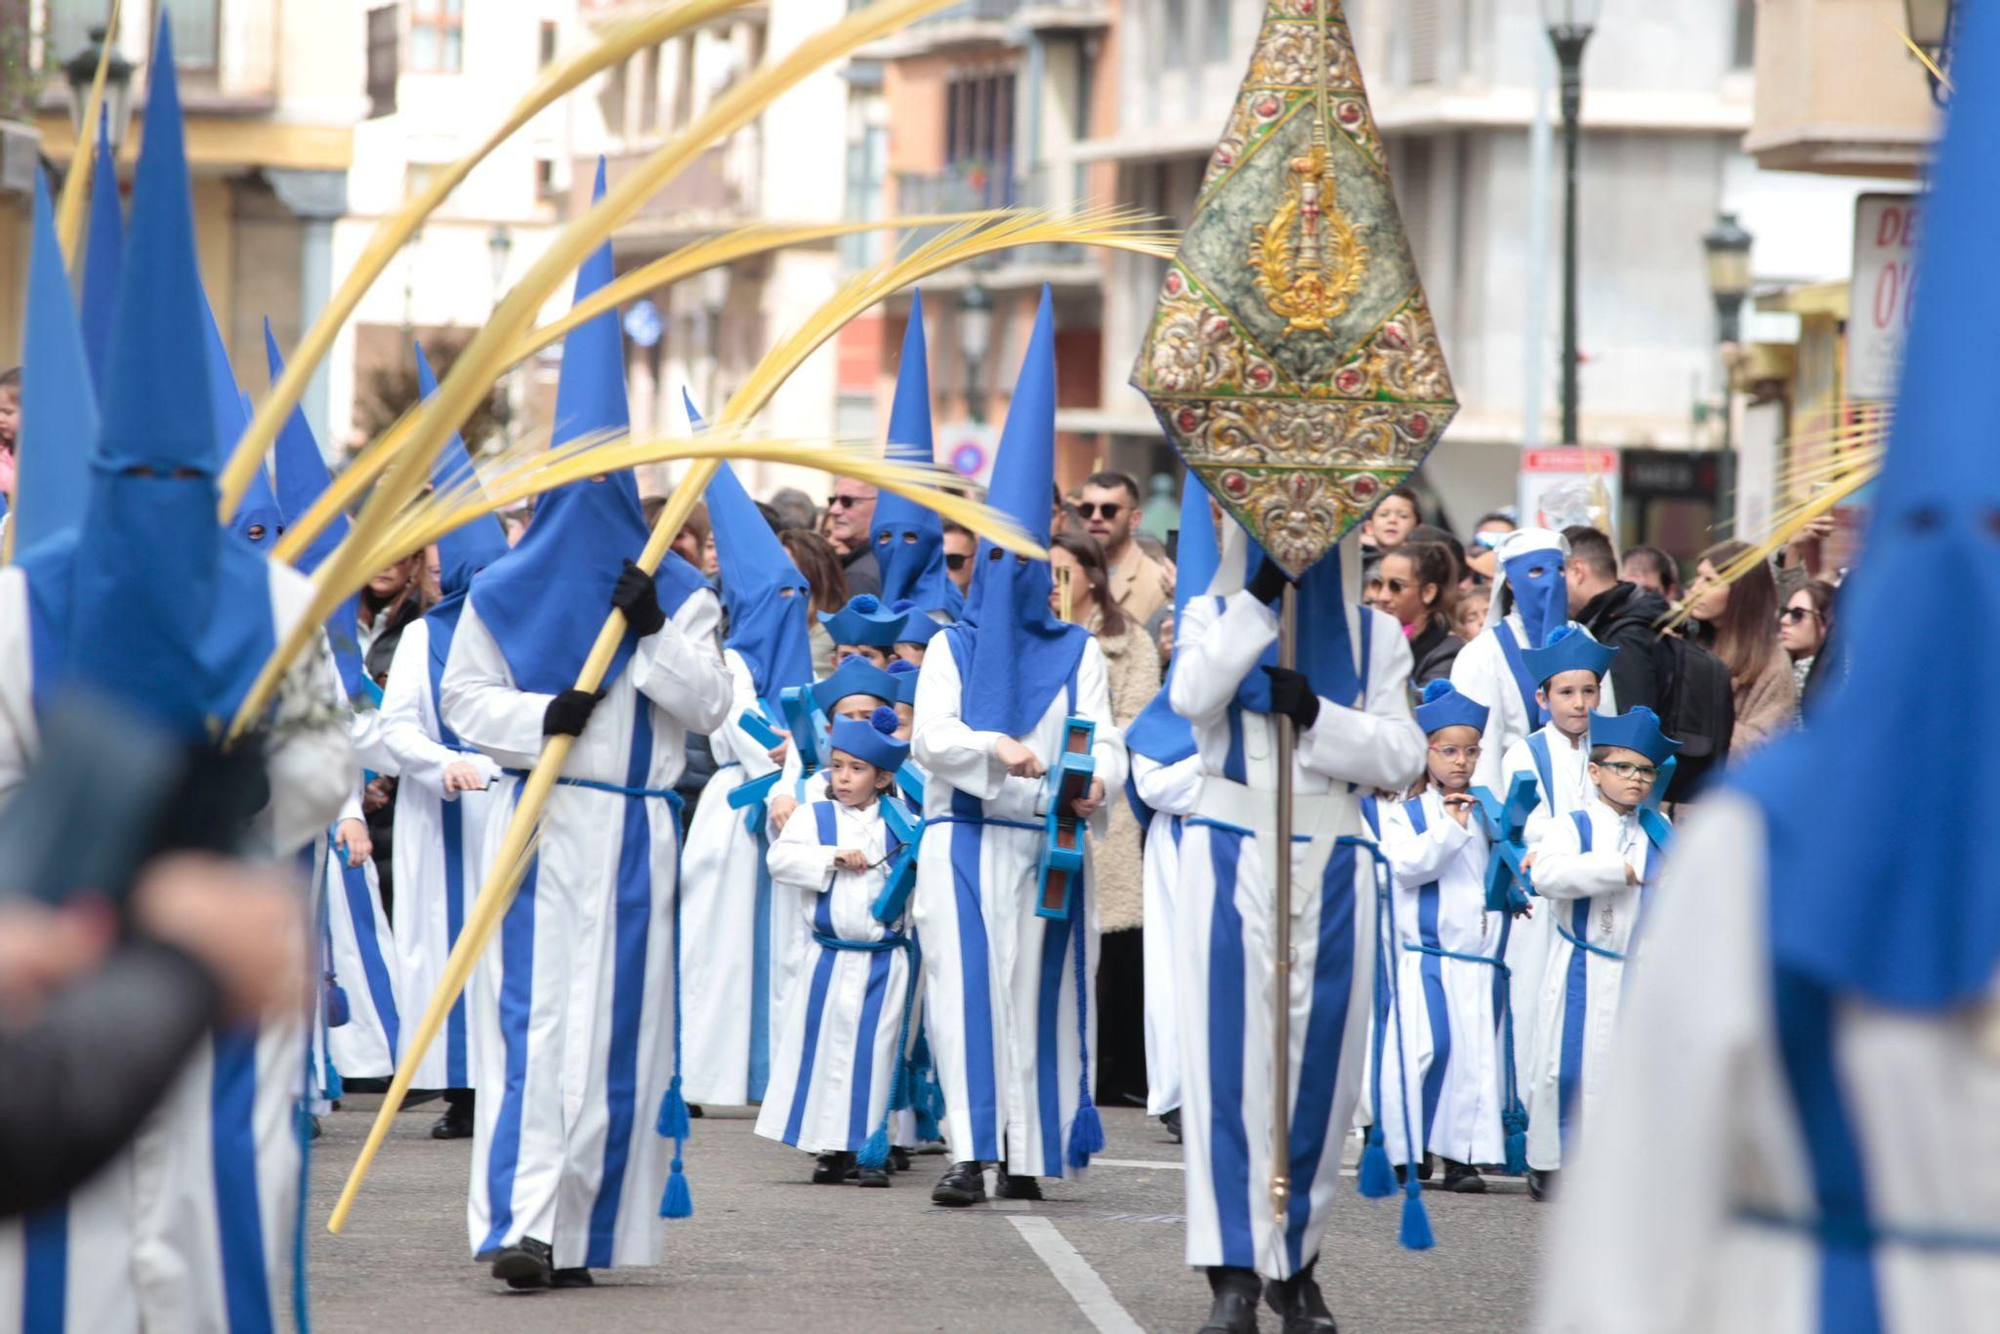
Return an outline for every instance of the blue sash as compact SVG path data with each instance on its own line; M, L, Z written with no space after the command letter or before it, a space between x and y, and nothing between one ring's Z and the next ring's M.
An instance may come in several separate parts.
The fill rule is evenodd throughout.
M1495 635L1524 704L1530 731L1538 729L1548 723L1548 716L1537 700L1537 684L1526 666L1520 646L1504 616L1494 624Z

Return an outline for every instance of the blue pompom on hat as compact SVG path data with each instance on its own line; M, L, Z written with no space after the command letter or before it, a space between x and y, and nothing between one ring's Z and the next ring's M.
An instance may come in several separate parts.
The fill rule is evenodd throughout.
M833 751L846 753L879 769L894 772L907 760L910 747L907 741L899 740L893 735L900 723L893 707L878 707L866 721L850 718L836 719L830 730L830 746Z
M904 615L906 620L895 642L922 645L927 645L934 636L947 628L946 624L931 618L914 599L900 599L889 607L890 612Z
M818 619L827 630L836 645L862 645L884 649L893 648L904 629L910 613L900 613L884 607L878 598L871 594L861 594L853 598L836 614L819 613Z
M1681 744L1665 735L1661 729L1659 716L1649 707L1636 706L1622 714L1611 716L1595 713L1591 714L1590 739L1593 748L1605 746L1630 750L1640 754L1656 765L1663 764L1681 749Z
M1421 702L1415 711L1416 722L1428 736L1450 726L1467 726L1483 732L1489 715L1488 707L1456 690L1449 680L1439 679L1426 684Z
M1555 676L1572 670L1588 670L1601 679L1618 649L1598 642L1573 623L1567 623L1552 630L1543 648L1522 648L1521 658L1536 685L1544 685Z

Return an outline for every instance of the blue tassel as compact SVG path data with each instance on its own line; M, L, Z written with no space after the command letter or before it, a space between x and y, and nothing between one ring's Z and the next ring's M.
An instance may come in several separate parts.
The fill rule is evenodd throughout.
M1358 1193L1365 1198L1377 1199L1386 1198L1395 1192L1396 1184L1379 1128L1371 1126L1367 1133L1366 1143L1360 1159L1358 1173Z
M864 1143L857 1155L858 1165L865 1168L880 1169L886 1165L889 1155L889 1145L886 1123L877 1128Z
M1506 1131L1504 1169L1508 1175L1524 1175L1528 1169L1526 1153L1528 1118L1526 1110L1517 1105L1503 1113L1503 1126Z
M656 1129L660 1137L684 1141L691 1135L691 1120L687 1104L681 1090L681 1078L677 1073L671 1080L660 1108Z
M892 1113L909 1109L912 1104L910 1090L917 1078L916 1071L907 1057L899 1062L897 1078L892 1082L892 1095L888 1110Z
M692 1216L693 1212L690 1188L683 1170L682 1160L678 1152L672 1161L670 1174L660 1206L660 1216L665 1219L684 1219Z
M921 1143L935 1143L942 1140L941 1127L937 1119L927 1108L920 1105L915 1112L915 1131L917 1140Z
M1434 1238L1419 1188L1406 1194L1401 1221L1399 1240L1404 1249L1417 1250L1431 1249L1435 1244Z
M1106 1142L1099 1112L1093 1104L1085 1103L1080 1108L1071 1128L1068 1147L1068 1162L1071 1167L1079 1170L1087 1167L1091 1156L1104 1150Z

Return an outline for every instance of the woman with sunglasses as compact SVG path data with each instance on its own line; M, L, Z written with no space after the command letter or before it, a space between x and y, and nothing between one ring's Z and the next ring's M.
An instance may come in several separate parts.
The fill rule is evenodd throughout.
M1447 679L1464 641L1451 630L1450 611L1451 591L1455 589L1455 566L1448 549L1435 543L1407 542L1382 556L1367 578L1364 602L1395 617L1409 642L1414 668L1410 684L1419 691L1432 680Z
M1831 615L1836 590L1832 584L1819 580L1810 580L1799 584L1791 591L1779 616L1779 641L1791 661L1794 678L1802 701L1817 660L1831 630Z

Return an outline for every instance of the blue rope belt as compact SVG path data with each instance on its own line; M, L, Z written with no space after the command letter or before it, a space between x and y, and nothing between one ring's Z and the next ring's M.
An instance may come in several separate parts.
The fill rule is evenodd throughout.
M893 935L877 941L851 941L826 935L815 931L814 940L823 947L834 950L875 953L880 953L911 946L911 938L906 935Z
M1258 831L1242 826L1205 816L1186 816L1183 821L1184 826L1203 826L1218 829L1254 840L1259 837ZM1313 835L1294 833L1291 840L1295 843L1309 843L1313 841Z
M579 778L561 777L556 780L558 785L587 789L630 797L665 799L678 811L684 806L684 799L673 789L638 788ZM528 771L515 768L505 768L502 773L520 779L525 779L529 776Z
M1559 934L1574 946L1596 955L1621 963L1627 961L1627 955L1588 942L1579 938L1558 922L1556 928Z
M1740 1205L1732 1212L1736 1221L1808 1235L1824 1243L1858 1246L1896 1244L1929 1251L1970 1251L2000 1254L2000 1232L1963 1232L1950 1229L1920 1228L1875 1222L1863 1216L1841 1213L1812 1216L1797 1216L1755 1206Z

